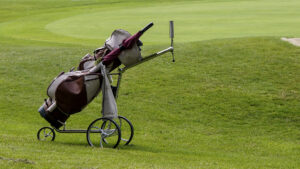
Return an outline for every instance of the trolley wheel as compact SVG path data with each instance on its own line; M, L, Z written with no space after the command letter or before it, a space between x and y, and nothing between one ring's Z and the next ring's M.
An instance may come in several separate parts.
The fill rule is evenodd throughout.
M41 141L54 141L55 139L55 132L52 128L48 127L43 127L40 129L39 130L37 134L37 139Z
M121 139L122 143L122 144L127 145L130 143L133 137L134 133L134 129L132 123L126 118L122 116L118 116L118 120L115 120L118 125L119 125L122 135Z
M121 132L119 127L117 123L114 121L110 119L106 118L100 118L95 120L89 125L89 126L87 130L87 141L90 146L99 147L103 148L104 147L112 148L116 148L120 142L121 138Z

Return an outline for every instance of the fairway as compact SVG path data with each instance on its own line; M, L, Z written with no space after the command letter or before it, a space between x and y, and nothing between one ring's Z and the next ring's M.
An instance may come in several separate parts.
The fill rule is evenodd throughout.
M161 1L89 0L85 1L75 0L0 0L0 168L170 168L300 168L300 48L280 40L281 37L300 37L300 1L292 0L281 1L261 0L235 0L227 1L223 0L175 1L167 0ZM129 70L124 73L118 101L119 114L128 118L134 124L135 134L130 145L112 149L92 148L88 146L85 134L57 134L54 142L39 142L35 136L39 128L50 125L36 112L47 96L46 90L50 82L61 72L77 66L81 58L86 54L103 45L114 29L122 28L133 34L150 22L154 22L154 26L140 38L144 44L142 52L143 56L167 48L170 43L168 25L169 20L175 20L175 63L172 62L171 54L167 54ZM81 112L70 117L67 122L67 128L86 129L91 122L101 116L101 94Z

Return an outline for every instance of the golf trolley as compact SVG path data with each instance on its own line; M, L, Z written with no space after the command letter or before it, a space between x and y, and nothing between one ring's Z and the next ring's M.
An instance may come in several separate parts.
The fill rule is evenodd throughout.
M115 87L111 87L110 91L112 91L115 101L118 97L122 76L125 71L129 69L166 53L171 52L174 60L174 53L173 42L174 34L173 21L170 21L170 33L171 43L170 47L145 57L140 57L137 61L129 63L127 60L123 61L122 59L127 57L120 58L120 55L124 55L124 51L134 50L138 43L140 43L139 38L143 33L153 26L153 22L134 35L129 37L129 35L123 37L117 47L111 48L108 52L102 48L98 48L103 51L96 50L93 57L89 56L83 58L84 62L83 67L80 71L71 71L67 73L62 73L57 77L53 81L48 88L48 93L49 99L45 99L45 103L39 108L40 115L50 123L52 127L43 127L38 130L37 135L37 139L43 141L54 141L56 136L55 131L59 133L85 133L89 145L97 147L107 147L116 148L121 143L127 146L131 141L134 134L134 129L132 123L127 118L117 115L113 117L107 116L102 111L103 117L97 119L90 123L87 129L66 129L66 119L72 114L81 111L85 105L89 103L93 98L97 96L101 89L100 90L101 83L103 85L106 76L117 76L117 83ZM77 110L72 107L63 108L66 104L61 102L73 97L67 97L60 100L60 92L66 95L63 86L67 86L68 89L78 88L78 83L80 87L82 81L88 97L90 93L94 94ZM115 74L110 72L116 67L116 64L111 63L118 59L122 61L118 64L117 63L118 70ZM101 62L97 64L95 53L101 53L102 57L100 58ZM103 102L108 98L104 96L107 90L102 87L103 97ZM106 46L110 46L110 40L114 39L114 32L110 39L106 41ZM103 65L103 62L109 71L105 71L99 72ZM75 106L74 101L71 101L74 107L81 104L82 100L82 98ZM77 92L71 91L77 94L74 98L82 91L76 90ZM126 65L121 68L120 63ZM52 87L54 92L54 95L52 91ZM63 127L62 130L58 128Z

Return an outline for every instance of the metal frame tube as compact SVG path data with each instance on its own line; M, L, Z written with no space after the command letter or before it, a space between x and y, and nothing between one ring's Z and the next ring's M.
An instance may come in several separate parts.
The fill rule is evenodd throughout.
M119 71L118 75L119 74L118 76L117 87L115 99L117 101L118 96L121 82L122 77L122 73L123 73L121 69L117 70Z
M89 130L78 129L74 129L68 130L64 129L62 130L54 128L56 132L57 131L59 133L85 133ZM91 130L91 133L101 133L101 131L99 130Z
M132 65L124 67L125 68L121 68L121 72L125 72L127 70L140 64L150 60L157 57L158 56L162 55L168 52L172 52L174 49L172 46L170 47L158 52L145 57L140 61Z
M81 129L75 130L68 130L64 129L62 130L54 128L58 133L85 133L88 131L86 130L82 130Z

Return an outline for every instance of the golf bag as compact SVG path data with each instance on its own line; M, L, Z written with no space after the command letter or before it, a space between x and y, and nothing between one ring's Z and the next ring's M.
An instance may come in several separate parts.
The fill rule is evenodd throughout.
M88 54L83 57L78 66L76 71L59 74L48 87L47 94L49 97L40 108L39 111L40 115L48 121L53 127L58 128L64 124L71 114L77 113L84 109L99 93L102 87L103 93L103 101L102 105L106 107L102 109L103 116L110 117L116 117L116 105L106 73L111 71L122 64L126 66L134 64L142 59L139 48L142 44L138 39L142 33L138 33L132 37L127 31L119 29L113 32L110 38L107 39L103 47L98 48L94 52L94 56Z
M54 79L48 88L47 93L49 97L42 106L39 110L41 116L45 118L51 125L57 128L63 125L70 115L79 112L89 103L97 96L101 89L102 75L98 73L90 73L86 71L77 71L73 72L62 73Z

